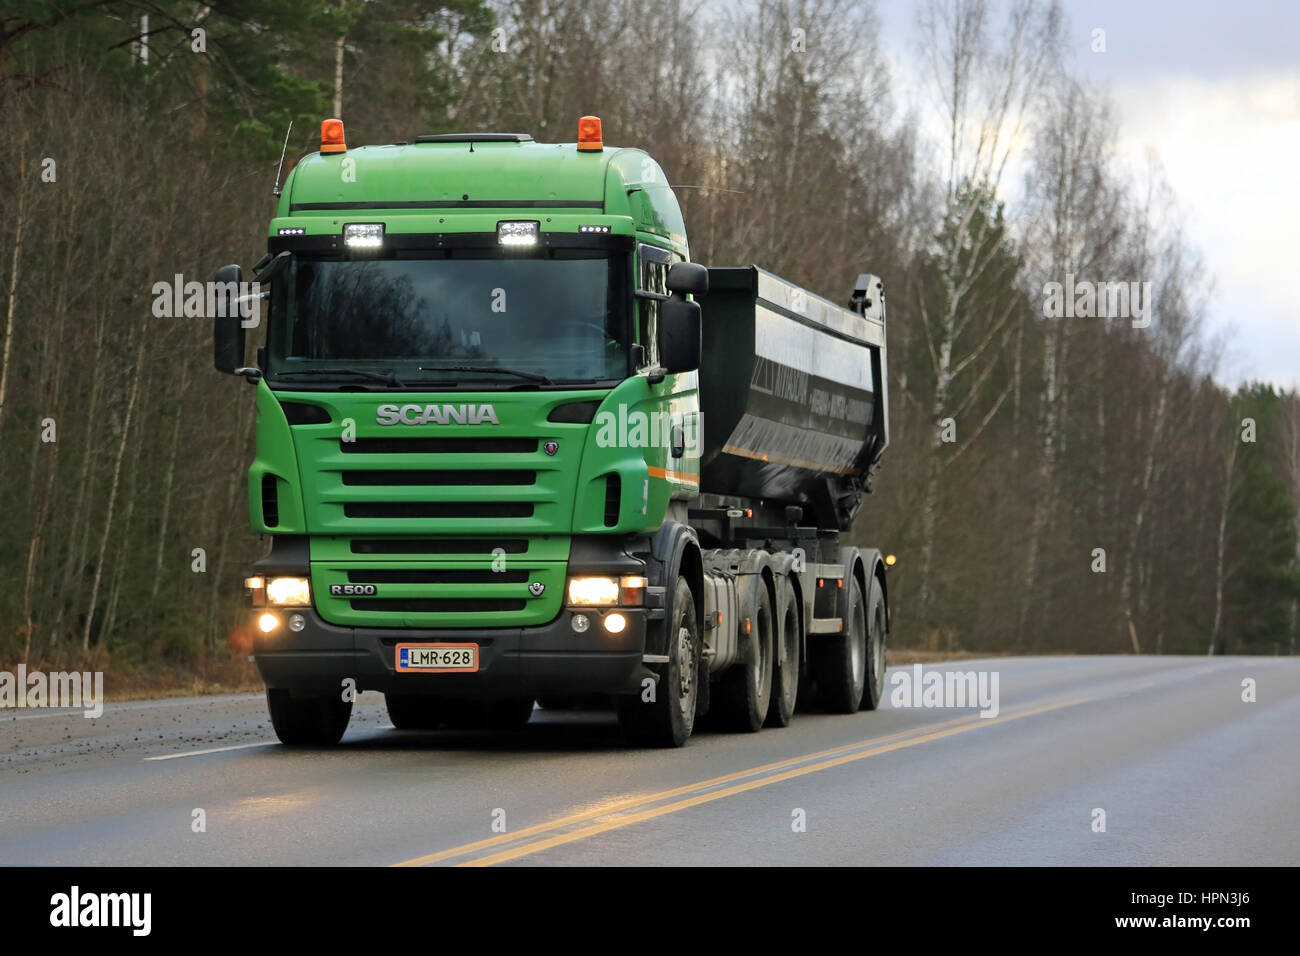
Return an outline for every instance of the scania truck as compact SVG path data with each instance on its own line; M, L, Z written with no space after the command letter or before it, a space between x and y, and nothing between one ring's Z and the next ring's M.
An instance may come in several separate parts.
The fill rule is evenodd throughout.
M889 559L845 540L889 440L884 289L878 277L862 274L844 308L755 266L711 268L692 262L680 205L660 165L642 149L605 146L597 117L582 117L576 142L544 145L521 133L420 135L411 142L350 148L339 120L323 122L320 150L301 159L286 177L251 296L259 315L251 336L245 307L218 309L213 321L215 366L256 386L256 453L247 476L251 524L271 545L244 582L256 633L254 649L276 735L287 745L329 746L341 740L357 692L381 691L396 729L520 727L538 700L597 697L613 702L628 738L646 746L682 746L700 721L741 731L789 724L798 702L842 714L877 707L884 685ZM240 266L218 269L216 289L246 289Z

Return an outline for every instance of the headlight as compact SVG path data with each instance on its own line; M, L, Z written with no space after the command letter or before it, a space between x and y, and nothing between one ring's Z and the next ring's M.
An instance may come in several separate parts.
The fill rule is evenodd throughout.
M608 577L579 577L568 580L568 600L570 605L589 606L616 605L619 598L619 584L616 579Z
M302 578L279 577L270 579L267 583L266 592L268 601L271 605L282 606L309 607L311 604L309 580Z

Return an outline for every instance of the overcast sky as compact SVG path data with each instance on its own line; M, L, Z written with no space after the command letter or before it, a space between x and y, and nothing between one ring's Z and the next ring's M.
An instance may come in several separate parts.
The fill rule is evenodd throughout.
M1228 386L1259 378L1287 387L1300 387L1300 120L1300 0L1234 0L1228 3L1205 0L1062 0L1069 23L1068 45L1072 71L1111 94L1119 129L1120 156L1138 169L1154 154L1178 200L1187 239L1201 254L1214 289L1209 308L1210 331L1225 335L1228 349L1217 376ZM887 47L897 93L902 103L914 102L916 25L916 0L879 0L883 44ZM1091 52L1092 30L1105 29L1106 52Z

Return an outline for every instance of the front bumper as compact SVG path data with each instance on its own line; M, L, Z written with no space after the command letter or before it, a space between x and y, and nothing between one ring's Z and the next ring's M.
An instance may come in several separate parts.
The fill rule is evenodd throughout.
M626 693L639 691L641 680L653 675L644 665L647 610L640 608L617 608L627 619L627 626L620 634L607 634L600 623L601 610L564 610L549 624L534 627L481 629L357 628L333 625L321 619L314 609L276 609L282 623L270 635L257 632L253 656L267 686L307 694L340 693L344 679L355 680L356 689L481 699L575 693ZM425 642L478 643L479 669L476 673L410 674L395 671L397 643ZM573 631L571 621L573 613L586 613L592 624L583 634ZM294 633L286 624L292 614L302 614L306 626Z

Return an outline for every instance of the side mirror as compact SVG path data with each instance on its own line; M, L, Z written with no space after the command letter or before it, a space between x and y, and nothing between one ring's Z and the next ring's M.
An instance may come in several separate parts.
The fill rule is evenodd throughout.
M670 266L666 282L668 292L683 296L687 294L700 295L707 293L709 285L708 271L706 267L696 263L686 262L677 262Z
M235 374L236 370L244 366L245 334L242 323L239 297L242 286L242 268L233 264L221 267L214 275L216 312L213 317L213 352L214 366L218 371L229 374Z
M694 371L700 367L702 354L701 335L701 309L698 303L675 297L660 302L658 337L661 367L668 373L676 373Z

